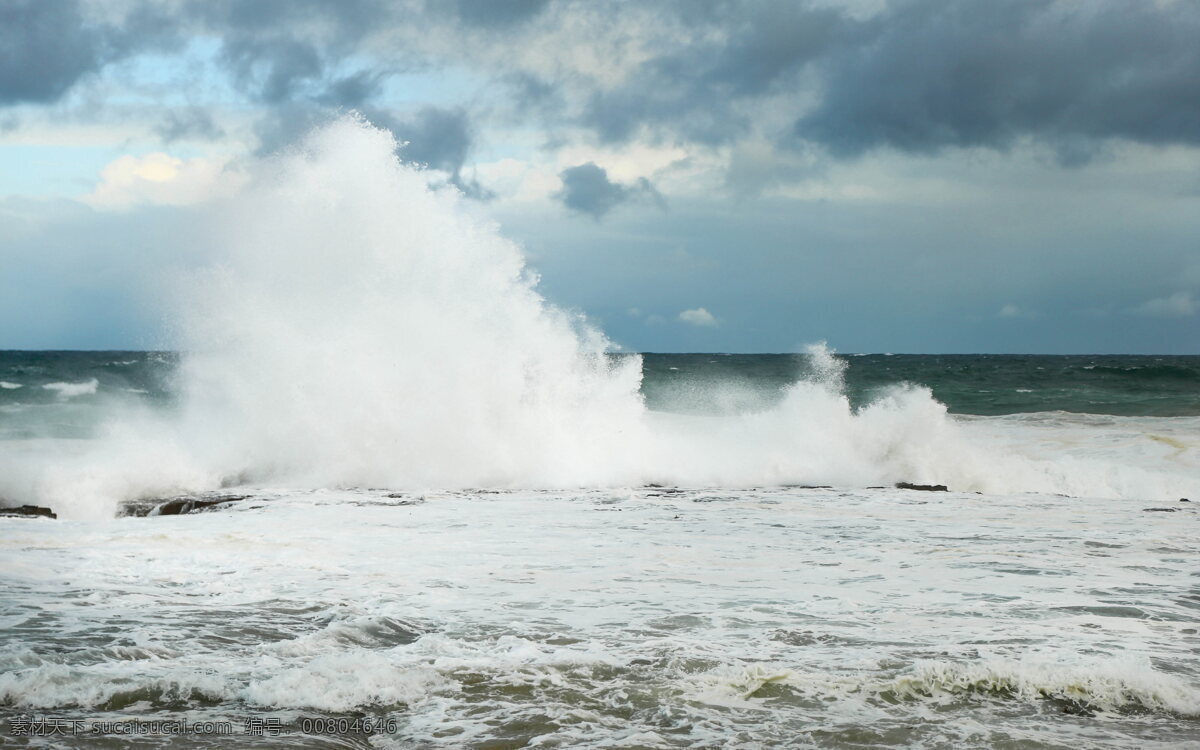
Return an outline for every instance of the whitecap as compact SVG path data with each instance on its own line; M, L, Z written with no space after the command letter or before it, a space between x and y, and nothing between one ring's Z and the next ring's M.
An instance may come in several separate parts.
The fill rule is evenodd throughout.
M93 395L97 392L99 385L98 379L93 378L87 381L78 383L62 382L58 382L46 384L40 387L46 390L56 391L60 399L68 399L85 395Z

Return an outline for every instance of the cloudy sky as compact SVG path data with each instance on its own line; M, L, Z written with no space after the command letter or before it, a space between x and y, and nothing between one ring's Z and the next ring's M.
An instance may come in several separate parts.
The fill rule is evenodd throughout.
M550 300L585 313L625 348L648 351L789 351L819 338L846 352L1200 352L1200 4L1190 0L891 0L574 2L557 0L0 0L0 348L137 348L170 346L153 290L165 275L205 263L205 248L188 245L207 202L235 193L249 165L301 137L308 128L353 109L408 143L400 155L429 169L431 181L451 182L525 248Z

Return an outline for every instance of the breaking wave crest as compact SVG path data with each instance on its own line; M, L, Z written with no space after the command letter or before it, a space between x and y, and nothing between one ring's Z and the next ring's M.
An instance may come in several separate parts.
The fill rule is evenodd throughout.
M756 664L744 667L721 667L691 679L685 692L704 702L737 707L761 707L770 696L772 686L783 686L799 694L839 700L858 698L890 704L899 701L931 701L942 705L967 700L1017 700L1030 703L1049 700L1079 711L1147 712L1171 715L1183 718L1200 718L1200 691L1179 678L1158 671L1145 661L1098 661L1082 664L995 659L967 662L933 661L919 662L895 677L856 676L806 673L778 666Z
M1155 670L1145 663L1112 663L1076 667L1059 664L997 660L977 663L958 663L935 661L921 663L909 674L895 679L883 691L901 699L926 698L945 700L968 696L1011 697L1028 701L1050 699L1076 704L1086 709L1112 711L1149 711L1191 718L1200 717L1200 692L1179 679Z
M84 707L118 711L140 700L161 708L230 702L280 709L308 708L334 712L392 708L425 700L440 693L453 693L482 680L549 692L587 693L629 669L648 679L645 668L602 650L576 647L554 647L511 636L474 644L433 633L404 645L356 645L357 635L346 642L300 639L262 648L262 656L244 658L218 676L206 656L152 653L88 665L70 666L36 659L0 676L0 705L42 709ZM652 676L659 694L732 708L764 709L773 701L865 702L878 708L915 701L944 705L980 701L1052 702L1072 712L1150 713L1188 719L1200 718L1200 694L1195 687L1146 663L1115 660L1078 664L995 659L969 662L921 661L898 675L808 673L778 665L723 666L694 675L682 665L665 664ZM376 638L379 623L358 623L363 638ZM341 636L356 627L341 627Z
M59 398L66 399L74 398L79 396L96 394L99 384L97 379L93 378L87 381L78 383L60 382L51 383L40 386L45 390L55 391Z

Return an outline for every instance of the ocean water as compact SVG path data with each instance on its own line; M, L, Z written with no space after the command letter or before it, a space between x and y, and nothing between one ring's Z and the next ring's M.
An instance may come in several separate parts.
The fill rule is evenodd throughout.
M0 505L49 505L58 519L0 518L0 745L60 747L312 747L929 748L1200 747L1200 357L843 355L820 343L794 354L622 354L584 319L546 303L518 247L450 190L430 188L422 172L396 163L389 136L351 118L314 133L304 147L262 163L243 193L212 211L213 268L166 284L179 352L0 352ZM201 733L120 734L149 720L211 722ZM946 493L895 488L897 482L947 485ZM170 515L186 502L213 506Z

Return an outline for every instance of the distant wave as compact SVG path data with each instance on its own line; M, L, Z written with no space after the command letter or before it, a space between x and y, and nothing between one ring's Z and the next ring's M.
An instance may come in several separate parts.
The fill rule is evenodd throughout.
M1176 380L1200 382L1200 369L1176 365L1152 365L1123 367L1100 365L1086 365L1082 369L1094 375L1110 375L1124 378Z
M4 381L0 381L0 389L10 390L22 388L24 386L21 384Z

